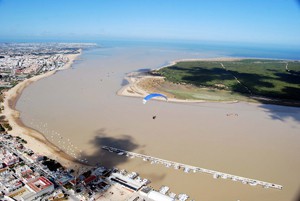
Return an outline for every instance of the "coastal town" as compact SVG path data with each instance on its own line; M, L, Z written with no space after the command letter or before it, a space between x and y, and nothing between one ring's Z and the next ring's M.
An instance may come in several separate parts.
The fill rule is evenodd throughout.
M163 186L158 192L147 185L151 182L147 179L139 177L138 173L134 172L128 173L124 170L118 170L117 168L109 169L101 166L85 168L76 170L63 167L60 163L46 156L41 155L26 147L26 141L19 137L15 137L8 134L2 133L0 136L0 188L1 190L0 199L9 201L22 200L60 200L64 199L75 200L132 200L130 201L146 200L150 201L157 200L178 200L183 201L188 199L187 194L180 194L177 196L172 192L167 193L170 187Z
M108 168L101 166L101 160L97 166L91 166L69 156L77 165L73 168L60 163L59 156L55 157L56 161L50 155L38 153L40 152L34 149L26 139L27 135L22 133L15 133L12 124L3 113L4 105L5 93L12 89L18 84L27 80L47 73L66 68L66 65L71 65L75 57L70 57L70 55L79 55L82 50L89 48L95 48L96 44L85 43L2 43L0 46L0 77L1 99L0 134L0 200L18 201L37 200L119 200L144 201L167 200L178 200L183 201L188 200L189 196L183 193L177 194L169 191L169 187L163 186L158 190L153 189L150 185L150 181L146 178L141 178L138 173L134 172L129 173L125 170L119 170L116 168Z
M79 44L73 43L69 44L61 43L51 43L47 44L37 43L2 43L0 46L0 88L9 88L13 86L17 83L33 76L36 75L62 68L69 60L68 55L73 54L79 54L82 49L92 47L96 44Z

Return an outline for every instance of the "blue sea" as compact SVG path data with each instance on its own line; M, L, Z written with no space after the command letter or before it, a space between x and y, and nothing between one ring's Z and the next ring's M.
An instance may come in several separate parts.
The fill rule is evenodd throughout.
M300 60L300 47L293 45L260 44L244 43L232 42L234 43L226 42L196 41L186 41L164 40L145 40L123 39L115 39L93 40L63 40L51 39L47 40L43 39L38 40L36 39L26 39L24 40L20 39L16 40L4 41L0 39L0 42L26 42L30 43L35 42L71 42L96 43L102 48L125 47L158 48L179 51L183 52L184 51L188 53L195 52L209 53L226 57L235 57L260 58L277 59Z
M216 53L219 55L226 57L238 57L257 58L280 59L296 60L300 60L300 47L291 46L283 45L274 45L266 44L268 45L256 44L246 44L222 42L217 42L179 41L145 41L123 40L114 41L110 40L105 40L103 41L96 41L96 43L103 47L116 47L118 46L135 47L141 46L139 47L164 48L171 49L189 52L201 52Z

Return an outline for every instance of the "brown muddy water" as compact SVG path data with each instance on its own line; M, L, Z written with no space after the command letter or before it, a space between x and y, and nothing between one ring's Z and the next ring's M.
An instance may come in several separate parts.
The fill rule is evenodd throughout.
M138 172L142 178L147 178L152 181L151 186L157 189L163 185L167 185L175 193L185 193L195 200L218 201L295 201L300 199L300 108L244 103L227 104L223 103L214 103L184 104L156 101L152 101L145 105L141 103L143 98L133 98L117 96L116 92L121 88L125 74L139 69L156 68L174 59L215 57L222 56L216 52L189 52L181 50L164 49L150 47L146 48L121 47L123 48L103 48L85 51L80 60L75 62L71 69L59 72L54 75L34 83L25 89L17 104L17 108L21 113L21 119L27 126L37 129L49 139L71 155L82 159L86 159L93 164L98 163ZM129 159L125 157L107 153L100 148L103 144L164 159L215 170L283 185L283 190L265 189L258 186L254 187L236 182L220 179L215 180L209 175L198 173L185 173L181 170L177 170L159 165L152 165L139 159ZM238 113L237 117L227 117L227 113ZM152 115L157 115L156 120L152 119Z

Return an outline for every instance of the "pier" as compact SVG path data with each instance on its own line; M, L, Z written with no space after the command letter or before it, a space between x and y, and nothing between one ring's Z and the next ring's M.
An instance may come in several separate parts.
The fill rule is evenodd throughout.
M205 173L213 175L214 180L215 179L220 178L225 179L229 179L236 182L240 182L243 184L248 184L252 186L256 186L259 185L265 188L271 188L275 189L282 190L283 186L282 185L266 182L254 179L238 176L217 171L193 166L180 163L166 160L154 157L136 153L112 147L106 146L102 146L102 149L114 153L132 158L136 158L135 157L143 159L144 161L148 161L152 164L161 164L169 168L169 167L173 167L175 169L181 169L186 173L191 173L189 172L198 173Z

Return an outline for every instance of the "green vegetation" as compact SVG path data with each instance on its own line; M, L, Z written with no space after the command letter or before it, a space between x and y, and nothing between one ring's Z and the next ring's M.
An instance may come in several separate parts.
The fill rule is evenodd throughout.
M165 77L166 80L173 83L196 86L199 89L191 91L180 91L164 89L166 91L173 94L177 97L183 98L202 99L203 95L209 97L204 100L226 100L231 96L231 98L238 100L249 97L253 98L254 96L265 97L272 99L277 99L291 101L300 101L300 62L296 61L271 60L257 59L242 59L244 60L228 61L195 61L179 62L175 65L160 69L156 72ZM286 70L286 66L287 62L289 71ZM199 90L199 94L197 98L197 90ZM208 96L214 96L211 98Z
M89 169L89 171L83 173L82 175L86 178L88 178L91 174L92 173Z
M298 73L300 73L300 67L299 69L300 61L296 61L294 62L288 62L288 68L290 71L294 71Z
M11 81L11 83L12 87L16 86L19 82L15 80L13 81Z
M27 141L18 136L16 136L16 140L17 142L27 144Z
M9 131L13 130L12 129L12 128L9 123L3 123L2 126L4 127Z
M44 160L42 163L42 164L47 166L50 171L55 171L60 168L64 168L63 167L60 163L55 160L47 158L47 160Z
M69 190L70 190L74 187L69 183L68 183L64 185L65 188Z
M26 144L27 144L27 141L23 139L22 138L21 143Z
M2 125L1 123L0 126L0 133L5 132L5 130L3 126Z
M0 89L1 91L0 98L0 102L3 103L4 99L2 92L2 89Z

